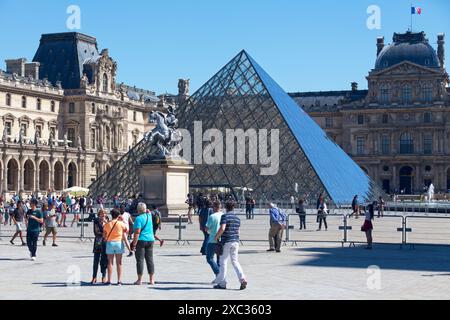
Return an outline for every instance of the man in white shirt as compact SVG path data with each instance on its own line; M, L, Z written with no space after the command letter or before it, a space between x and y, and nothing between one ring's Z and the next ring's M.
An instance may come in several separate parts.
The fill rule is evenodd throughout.
M125 209L125 205L123 204L121 205L120 206L121 220L123 224L124 224L126 228L125 237L132 239L128 236L130 235L132 230L133 230L133 221L131 216L130 213L126 212ZM130 257L134 254L130 251L131 252L127 255Z

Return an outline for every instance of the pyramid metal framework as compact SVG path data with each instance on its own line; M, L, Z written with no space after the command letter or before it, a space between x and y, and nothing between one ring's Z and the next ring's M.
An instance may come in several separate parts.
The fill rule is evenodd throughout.
M271 139L271 130L278 129L279 135L279 171L273 175L261 175L261 169L268 165L249 164L249 150L258 147L248 140L247 146L237 144L237 150L245 150L246 164L195 164L190 179L190 187L224 187L236 191L245 187L253 190L253 195L259 198L274 199L283 199L295 193L294 187L297 183L297 194L315 198L321 193L336 204L349 204L356 193L364 201L371 201L384 194L381 190L349 156L312 120L255 61L248 53L242 51L227 64L195 93L177 111L180 128L186 128L194 138L194 121L201 121L203 132L212 128L217 129L225 135L227 129L259 130L267 129L269 134L267 141ZM146 157L149 147L145 141L141 142L89 187L94 195L105 191L110 195L119 191L124 196L139 193L137 165ZM191 150L195 150L193 138ZM268 155L272 152L268 143ZM209 143L205 141L202 150ZM192 163L194 159L185 159Z

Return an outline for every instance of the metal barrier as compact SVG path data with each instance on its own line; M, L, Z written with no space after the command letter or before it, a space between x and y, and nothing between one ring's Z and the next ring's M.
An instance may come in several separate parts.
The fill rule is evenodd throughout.
M450 244L450 216L442 215L429 215L424 205L419 213L409 213L405 206L396 208L404 208L404 214L390 214L397 211L385 211L383 218L377 218L375 213L373 235L375 243L408 245L412 248L417 244ZM365 233L359 230L364 222L364 216L354 217L349 218L349 210L335 208L332 213L326 216L328 228L318 231L317 213L315 209L307 209L305 217L307 229L300 230L300 220L298 214L287 213L287 223L283 238L283 245L296 245L309 242L323 242L347 244L353 246L357 243L366 243ZM254 219L246 219L245 208L236 210L236 215L241 219L240 237L242 245L249 242L268 242L268 234L270 227L268 209L255 209ZM176 221L162 223L162 230L157 232L161 238L167 241L172 241L179 245L189 245L193 242L201 242L204 238L203 234L199 229L198 221L188 225L186 221L187 215L180 215ZM75 227L63 228L58 228L58 238L67 239L77 239L83 241L94 240L93 223L86 221L88 214L81 213L81 223ZM0 224L0 241L4 241L15 233L15 226ZM68 226L71 222L70 218L74 215L68 214Z

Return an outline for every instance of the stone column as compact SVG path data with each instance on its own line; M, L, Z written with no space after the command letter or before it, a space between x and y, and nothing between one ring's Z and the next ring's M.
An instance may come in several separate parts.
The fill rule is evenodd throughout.
M423 179L419 179L422 177L421 170L421 169L420 165L416 165L414 171L415 169L415 184L413 189L416 190L421 190L421 188L423 184Z
M392 168L392 187L391 185L392 190L399 190L398 180L397 169L397 165L393 165Z

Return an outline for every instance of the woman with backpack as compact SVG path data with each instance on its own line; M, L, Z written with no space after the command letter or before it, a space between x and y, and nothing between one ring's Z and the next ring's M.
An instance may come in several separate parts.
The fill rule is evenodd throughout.
M117 285L122 285L122 256L124 252L124 243L131 252L131 249L128 240L125 235L127 229L123 222L118 219L120 215L120 211L116 209L112 209L111 212L112 220L105 225L103 233L104 239L106 243L106 253L108 257L108 280L106 285L111 285L112 270L114 262L114 258L116 259L118 280Z
M372 221L374 218L374 213L375 207L377 203L375 200L374 202L370 204L367 206L367 210L365 210L365 220L363 226L361 227L361 231L365 232L368 246L367 245L366 249L372 249L372 244L373 240L372 235L373 226Z
M137 272L138 280L133 284L141 286L144 267L144 260L145 260L149 277L149 285L155 285L154 274L153 247L155 241L152 215L147 211L147 207L145 203L138 203L137 208L138 217L136 218L133 226L134 228L134 237L131 246L132 249L135 253Z
M152 209L151 213L152 217L153 227L154 238L159 241L160 245L160 247L162 247L164 243L164 240L160 239L156 234L157 230L161 230L161 214L157 208L157 206L156 205L152 205Z

